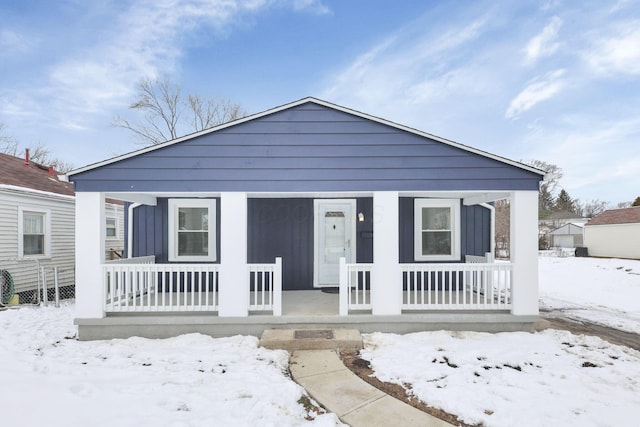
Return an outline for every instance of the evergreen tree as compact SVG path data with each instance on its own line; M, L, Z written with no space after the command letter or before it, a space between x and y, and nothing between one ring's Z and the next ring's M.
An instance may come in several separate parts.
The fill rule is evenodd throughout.
M571 198L566 190L562 189L561 190L556 199L555 206L555 211L564 211L573 213L577 213L576 210L576 206L575 201Z
M634 201L632 204L632 206L640 206L640 196L638 196Z

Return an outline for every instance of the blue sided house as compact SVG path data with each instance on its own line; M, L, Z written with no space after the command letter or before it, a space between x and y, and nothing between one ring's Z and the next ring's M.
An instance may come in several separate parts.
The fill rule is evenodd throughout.
M537 247L537 198L544 171L395 123L314 98L306 98L264 112L72 171L66 176L76 187L76 321L81 339L138 336L161 337L194 331L219 336L240 333L259 334L266 328L356 327L364 332L381 331L405 332L430 329L527 330L538 318ZM126 202L126 259L104 262L104 205L107 198ZM510 200L510 261L493 262L494 200Z

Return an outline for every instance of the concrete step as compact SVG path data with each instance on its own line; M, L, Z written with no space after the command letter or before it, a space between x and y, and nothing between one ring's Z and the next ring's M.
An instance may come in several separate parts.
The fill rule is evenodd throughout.
M359 331L355 329L335 328L337 329L265 329L261 336L260 343L261 346L269 349L283 349L292 352L300 350L322 350L351 351L355 352L362 349L362 339Z

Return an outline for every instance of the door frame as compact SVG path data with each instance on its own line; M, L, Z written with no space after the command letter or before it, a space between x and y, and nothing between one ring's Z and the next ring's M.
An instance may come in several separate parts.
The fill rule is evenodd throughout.
M345 218L345 221L349 221L351 225L351 231L350 235L351 245L351 253L350 251L351 260L347 260L347 262L354 262L357 254L356 239L357 234L356 229L356 222L357 199L314 199L314 234L313 232L314 242L313 277L313 288L333 287L339 285L327 284L319 284L319 267L320 245L319 237L321 221L320 222L319 211L320 207L324 205L336 204L349 205L348 218Z

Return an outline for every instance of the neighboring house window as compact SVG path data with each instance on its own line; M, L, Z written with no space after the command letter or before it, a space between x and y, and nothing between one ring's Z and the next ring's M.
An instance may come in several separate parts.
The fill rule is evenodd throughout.
M106 220L106 235L107 239L117 239L118 235L117 231L117 218L113 217L107 217Z
M216 226L216 199L170 199L168 204L169 208L169 261L216 261L216 240L215 236Z
M32 210L20 207L18 209L18 253L19 257L48 257L50 254L50 213L46 210Z
M427 261L460 260L460 201L456 199L415 199L414 231L415 235L414 257L416 261Z

